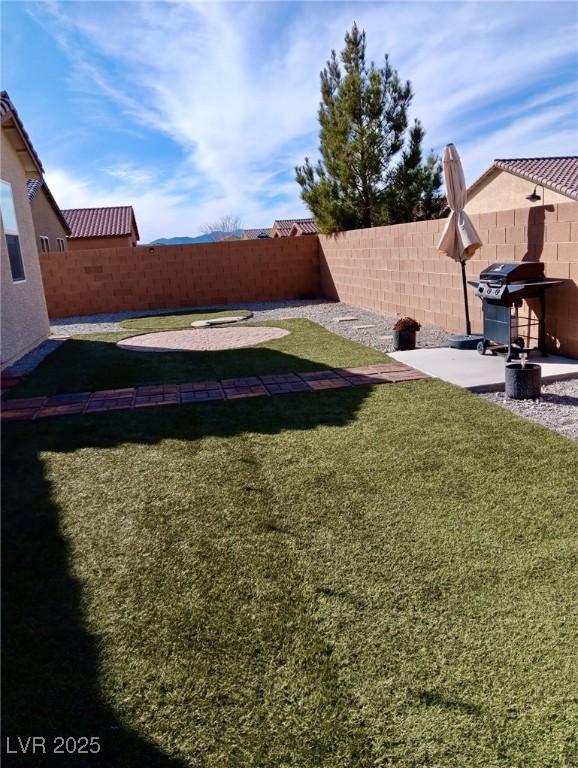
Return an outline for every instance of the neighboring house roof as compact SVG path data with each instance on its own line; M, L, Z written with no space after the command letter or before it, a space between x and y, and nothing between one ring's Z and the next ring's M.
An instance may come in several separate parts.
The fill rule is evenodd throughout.
M77 238L114 237L131 236L133 229L136 233L136 240L140 239L132 206L117 206L111 207L72 209L63 210L62 212L71 229L71 238Z
M243 230L243 239L253 240L254 239L265 239L271 237L271 229L267 228L257 228L253 229L247 229Z
M22 153L28 156L28 163L22 163L27 174L42 176L44 170L38 155L35 150L28 134L7 92L2 90L0 93L0 122L3 128L8 132L12 133L15 139L15 143L16 150L22 158Z
M70 228L60 209L48 187L43 179L28 179L26 182L28 199L31 203L34 200L40 190L44 188L44 193L55 214L63 227L67 235L70 235Z
M317 234L318 230L317 226L313 220L302 220L297 222L292 226L290 234L292 236L298 235Z
M295 225L302 231L302 234L316 234L318 231L317 227L313 218L309 218L307 219L299 219L275 220L272 231L277 233L281 236L291 236L292 230Z
M15 149L26 173L34 177L26 180L28 200L31 202L43 186L48 201L67 234L69 234L69 228L56 201L42 178L44 171L42 164L26 130L7 92L0 91L0 120L3 130L7 132L8 139Z
M43 185L43 179L29 179L26 181L28 201L32 201L35 197Z
M496 159L491 167L480 176L468 189L468 198L475 194L478 187L488 180L496 171L505 171L525 179L532 183L566 195L573 199L578 200L578 156L563 156L560 157L526 158L504 159Z

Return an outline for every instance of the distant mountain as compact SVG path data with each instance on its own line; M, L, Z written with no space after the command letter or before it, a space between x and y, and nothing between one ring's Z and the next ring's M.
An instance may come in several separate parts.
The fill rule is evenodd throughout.
M149 244L153 245L157 244L162 245L193 244L200 244L218 241L230 236L231 233L220 231L216 231L208 235L209 234L204 234L194 237L183 236L183 237L161 238L154 240ZM237 237L241 237L243 230L238 230L234 233Z

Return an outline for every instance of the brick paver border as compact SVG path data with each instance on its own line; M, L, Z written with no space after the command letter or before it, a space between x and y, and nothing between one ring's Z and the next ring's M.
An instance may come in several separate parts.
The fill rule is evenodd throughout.
M198 402L232 400L300 392L314 392L349 387L397 383L430 378L425 374L402 363L385 363L359 367L332 369L300 373L258 376L177 384L166 384L37 397L2 401L2 421L27 421L45 417L102 412L169 405L183 405Z

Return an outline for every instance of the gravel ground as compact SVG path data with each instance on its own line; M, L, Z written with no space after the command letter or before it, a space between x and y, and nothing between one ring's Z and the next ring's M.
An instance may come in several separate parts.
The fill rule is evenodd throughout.
M484 393L479 396L497 404L529 420L539 423L564 435L578 442L578 379L573 380L560 381L542 385L542 397L537 400L513 400L506 398L504 392Z
M239 308L250 310L255 314L249 321L264 321L272 319L301 318L310 319L335 333L368 346L385 352L392 351L391 332L393 325L398 318L394 315L381 315L342 303L329 302L324 300L308 301L293 300L282 302L239 303ZM121 331L120 322L124 319L168 313L171 309L118 313L60 319L52 322L52 332L59 335L68 334L70 335ZM447 332L435 326L425 324L417 337L417 346L426 347L444 346L448 336ZM201 307L191 308L191 311L230 309L232 307ZM337 318L354 317L358 320L347 322L334 322ZM173 311L183 311L183 307ZM360 326L372 326L366 328Z

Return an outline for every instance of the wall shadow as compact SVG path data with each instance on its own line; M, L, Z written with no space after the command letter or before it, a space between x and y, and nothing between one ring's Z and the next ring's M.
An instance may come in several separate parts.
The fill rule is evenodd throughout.
M558 316L564 312L553 313L551 309L554 301L558 307L578 307L578 287L572 279L565 279L562 285L550 289L545 292L546 312L546 346L549 352L561 352L562 340L567 334L567 327L560 327L561 320ZM531 208L529 212L526 252L522 258L523 262L537 262L541 260L544 251L546 213L552 213L556 209L554 205L546 205ZM525 302L529 310L529 314L536 319L540 314L540 301L536 299L529 299ZM537 342L537 330L535 326L531 327L526 321L522 335L533 342ZM548 279L548 262L545 262L545 274Z
M556 210L553 204L531 208L529 212L527 238L527 253L522 257L522 261L540 261L543 251L545 236L545 226L546 212L552 213Z
M86 625L80 584L71 570L71 549L61 527L59 506L42 458L44 453L70 453L86 447L105 450L126 443L138 444L145 450L165 439L193 442L205 436L227 437L244 433L274 434L283 430L309 430L328 425L338 426L350 423L368 392L367 388L355 387L316 395L300 394L191 406L155 408L7 424L3 435L3 547L3 753L7 737L43 735L49 745L55 736L98 736L102 746L99 755L35 755L34 759L2 754L6 766L46 766L61 765L106 768L183 768L187 764L166 753L119 719L110 703L103 696L99 680L100 667L98 642Z

